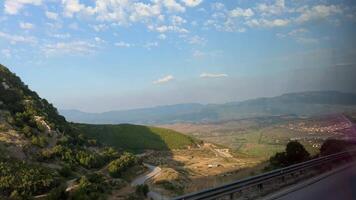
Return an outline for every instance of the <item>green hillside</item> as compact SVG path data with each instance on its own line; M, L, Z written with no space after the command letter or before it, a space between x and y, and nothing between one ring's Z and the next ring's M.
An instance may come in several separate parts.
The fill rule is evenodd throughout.
M136 152L139 152L145 149L163 150L178 149L185 148L188 146L196 145L195 144L194 140L190 137L169 129L137 125L124 124L118 125L96 125L80 124L76 124L75 127L80 129L80 131L84 133L89 137L94 138L103 143L116 147L125 149L129 149Z
M0 64L0 199L32 199L39 194L44 199L56 200L75 199L86 199L90 200L103 199L106 195L110 194L112 189L119 187L112 180L111 174L115 174L115 178L122 178L122 174L134 167L140 168L144 167L133 154L122 151L118 151L114 148L104 145L97 145L96 141L87 137L71 124L67 122L63 116L59 115L56 108L23 83L20 78ZM68 180L76 181L70 182L78 187L69 192L65 189L69 188ZM109 165L109 174L99 173Z

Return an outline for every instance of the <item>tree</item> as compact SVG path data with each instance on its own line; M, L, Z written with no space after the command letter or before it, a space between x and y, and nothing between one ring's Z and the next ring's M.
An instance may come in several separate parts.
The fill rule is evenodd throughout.
M286 149L287 160L287 164L289 165L305 161L309 159L310 158L310 154L306 151L303 145L296 141L292 141L288 143Z
M287 166L301 162L303 162L309 159L310 159L310 155L305 149L303 145L296 141L292 141L287 144L285 152L276 153L275 155L270 158L270 167L275 168L283 167Z
M322 145L320 150L320 154L323 156L324 156L340 152L345 151L349 148L352 147L356 147L356 144L349 141L340 140L334 139L327 139Z

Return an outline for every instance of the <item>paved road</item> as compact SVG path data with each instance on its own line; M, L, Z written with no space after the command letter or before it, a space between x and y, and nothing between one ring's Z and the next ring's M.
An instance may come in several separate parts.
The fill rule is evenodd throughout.
M134 180L131 183L132 186L135 186L144 184L146 180L147 180L153 177L154 176L158 175L161 171L161 168L156 166L154 166L144 163L145 166L149 168L149 173L147 173L143 175L138 177Z
M161 173L161 168L156 166L154 166L144 163L145 166L149 168L149 173L147 173L143 175L138 177L134 180L131 183L132 186L142 185L143 184L149 179ZM147 195L147 196L149 199L158 200L168 200L168 198L162 195L157 192L153 191L150 191Z
M356 200L356 163L350 167L342 170L336 173L322 179L312 184L302 188L296 191L289 193L284 196L277 198L277 200L320 200Z

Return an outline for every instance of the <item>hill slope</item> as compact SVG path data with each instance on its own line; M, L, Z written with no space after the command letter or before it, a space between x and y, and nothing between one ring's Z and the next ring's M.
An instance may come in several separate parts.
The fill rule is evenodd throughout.
M110 192L110 188L117 187L117 185L110 185L113 177L122 179L121 175L132 168L138 169L142 167L135 156L124 152L126 148L136 149L142 145L141 149L150 148L164 150L174 148L182 148L193 143L192 139L176 132L164 129L140 126L126 125L119 128L120 132L119 143L120 150L99 143L86 135L96 136L97 132L111 130L108 126L103 128L89 125L85 126L68 123L63 116L59 115L56 108L45 100L39 97L36 92L32 91L14 74L0 64L0 195L0 199L30 199L38 195L44 195L51 199L77 199L100 199ZM65 192L69 180L70 184L77 184L78 188L70 192ZM83 130L88 131L87 135L83 134ZM116 126L112 131L116 134ZM101 172L107 170L108 174ZM73 182L73 178L78 179ZM109 140L102 141L111 142Z
M124 111L116 111L101 113L87 113L74 110L65 110L59 111L70 121L85 123L106 124L133 123L146 124L162 124L182 122L192 122L215 121L267 116L276 115L292 115L307 116L329 114L338 113L348 111L356 111L356 94L345 93L334 91L312 91L308 92L292 93L270 98L261 98L249 100L241 102L235 102L223 104L211 104L207 105L195 104L182 104L141 109L128 110Z
M169 129L137 125L126 124L116 125L99 125L79 124L75 124L75 127L79 129L83 132L89 137L94 138L101 142L118 148L130 150L137 152L140 152L146 149L159 150L181 149L190 146L194 146L195 144L194 140L190 137Z

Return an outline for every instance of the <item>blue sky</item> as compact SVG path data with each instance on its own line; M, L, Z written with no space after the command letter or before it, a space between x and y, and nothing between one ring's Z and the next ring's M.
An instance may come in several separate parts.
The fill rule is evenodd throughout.
M261 1L238 0L90 0L2 0L0 12L0 62L8 67L17 74L34 90L61 109L78 109L91 112L98 112L169 104L193 102L206 103L220 103L264 96L273 96L288 92L311 90L340 90L354 92L352 85L356 58L355 40L356 4L351 0L291 0Z

